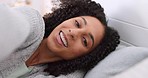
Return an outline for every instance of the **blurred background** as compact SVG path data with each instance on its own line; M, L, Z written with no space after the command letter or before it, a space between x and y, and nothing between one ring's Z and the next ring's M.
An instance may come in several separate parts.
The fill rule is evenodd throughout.
M41 13L42 16L47 13L52 12L52 10L53 8L51 7L57 8L59 4L59 0L0 0L0 3L4 3L7 4L12 7L19 6L29 6L37 10ZM93 0L96 1L98 0Z
M47 13L51 12L52 8L53 7L57 7L57 6L59 2L58 1L60 0L0 0L0 3L4 3L7 4L12 7L21 6L28 6L33 8L37 10L43 15Z

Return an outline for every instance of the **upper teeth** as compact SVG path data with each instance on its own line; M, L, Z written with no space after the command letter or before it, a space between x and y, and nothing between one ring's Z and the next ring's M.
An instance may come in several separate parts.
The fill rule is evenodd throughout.
M68 47L67 46L67 42L64 36L63 32L60 32L60 35L62 42L63 40L64 46Z

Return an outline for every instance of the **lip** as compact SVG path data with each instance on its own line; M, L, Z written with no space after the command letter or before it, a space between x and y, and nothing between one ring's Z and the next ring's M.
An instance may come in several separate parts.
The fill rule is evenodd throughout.
M61 31L57 34L56 39L56 41L60 46L68 47L68 43L67 38L64 32L62 31ZM65 46L62 40L61 41L60 33L62 32L67 43L67 46Z

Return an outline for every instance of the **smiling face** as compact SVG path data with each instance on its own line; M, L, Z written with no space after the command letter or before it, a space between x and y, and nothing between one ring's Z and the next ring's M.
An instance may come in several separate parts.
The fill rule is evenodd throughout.
M100 21L97 19L93 17L89 16L82 16L78 17L72 18L63 22L56 27L51 33L48 37L47 40L47 46L51 52L59 57L63 58L64 59L72 59L88 53L98 45L103 37L104 32L104 28Z

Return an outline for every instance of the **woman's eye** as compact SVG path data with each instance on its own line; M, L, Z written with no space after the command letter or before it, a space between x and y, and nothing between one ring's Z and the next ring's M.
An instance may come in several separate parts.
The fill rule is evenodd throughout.
M78 21L76 19L75 22L76 27L80 28L80 25Z
M87 41L85 37L83 37L83 43L86 48L87 46Z

